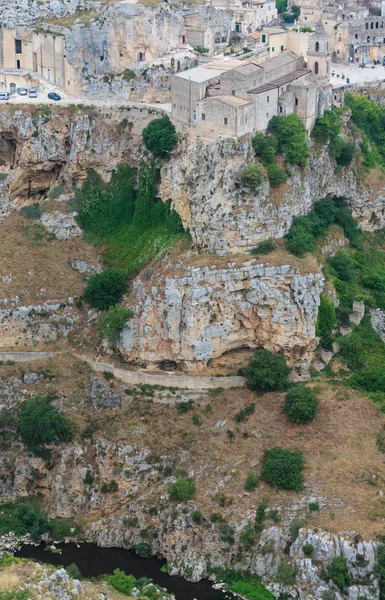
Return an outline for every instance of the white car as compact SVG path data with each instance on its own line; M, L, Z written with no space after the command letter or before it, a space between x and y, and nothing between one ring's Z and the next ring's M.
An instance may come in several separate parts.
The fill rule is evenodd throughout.
M37 98L37 93L36 89L31 88L29 91L29 98Z
M27 91L26 88L22 87L19 87L17 91L18 91L18 94L22 96L26 96L27 95Z
M0 92L0 100L9 100L10 96L11 95L7 92Z

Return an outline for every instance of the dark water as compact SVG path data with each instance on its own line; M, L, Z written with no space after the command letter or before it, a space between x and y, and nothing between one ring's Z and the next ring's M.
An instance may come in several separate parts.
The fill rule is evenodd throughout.
M80 548L73 544L60 544L56 547L62 549L62 554L54 554L50 552L44 551L45 544L36 547L28 545L23 546L16 556L28 558L49 564L67 566L74 562L81 571L83 577L92 577L112 573L115 569L119 568L127 574L133 574L136 578L147 577L152 578L154 583L166 588L169 592L174 594L177 600L225 600L228 596L219 591L212 589L212 584L206 580L196 583L187 582L182 577L172 577L160 571L162 562L154 558L143 558L131 551L115 548L102 548L92 544L82 544Z

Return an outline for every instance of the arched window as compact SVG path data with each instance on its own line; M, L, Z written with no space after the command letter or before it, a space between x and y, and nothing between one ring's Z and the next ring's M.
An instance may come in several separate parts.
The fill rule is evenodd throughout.
M319 73L319 66L318 62L315 62L314 67L315 76L316 75L320 74Z
M179 61L177 61L177 71L178 73L181 69L181 62Z
M315 51L318 52L319 52L320 48L319 42L317 41L315 45Z
M144 61L145 59L145 52L139 52L137 55L137 61L140 62Z

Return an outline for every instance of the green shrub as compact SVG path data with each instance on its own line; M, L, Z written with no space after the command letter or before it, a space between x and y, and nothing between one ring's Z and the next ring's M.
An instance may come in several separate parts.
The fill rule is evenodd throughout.
M198 45L194 47L194 51L195 51L200 54L205 54L209 52L209 48L207 48L201 45Z
M316 414L319 404L319 400L313 390L305 385L299 384L289 389L285 397L285 403L282 410L287 414L290 421L295 423L302 424L313 420Z
M291 586L295 584L296 574L296 568L289 564L286 560L282 560L277 570L275 579L277 583L282 585Z
M330 264L336 272L338 277L343 281L353 281L355 277L354 270L354 265L352 259L346 252L339 250L333 258L329 260Z
M309 543L305 543L302 548L305 556L307 557L311 557L313 555L314 551L314 547L313 545Z
M178 414L184 414L194 409L194 402L191 400L189 400L187 401L180 402L176 404L176 407Z
M116 342L119 340L122 329L123 330L128 319L132 318L133 314L133 311L117 304L116 306L110 307L106 315L100 315L98 322L98 327L99 333L103 339L108 339L111 343Z
M310 252L314 252L315 248L314 243L314 238L313 234L302 226L293 224L290 229L286 237L287 241L287 247L290 252L299 257L303 257L305 253Z
M287 9L287 0L276 0L276 5L278 13L280 14L284 13Z
M313 502L309 503L308 507L311 512L318 512L320 509L319 503L317 502Z
M267 171L269 182L272 187L277 187L284 183L287 179L287 175L286 170L279 166L275 164L269 164L267 167Z
M132 79L136 78L136 75L134 71L128 68L127 68L123 71L122 76L123 80L127 82L132 80Z
M25 217L28 218L37 220L41 217L42 213L39 203L34 203L34 204L22 207L19 211L20 214Z
M184 477L179 477L176 482L169 485L168 488L168 493L171 500L185 502L192 500L195 495L196 487L193 481L182 478Z
M328 141L333 139L338 136L341 130L342 125L340 117L340 110L334 107L330 111L325 111L324 115L317 118L315 125L310 136L318 142L324 143Z
M304 482L302 471L303 469L303 457L301 451L296 451L292 452L288 450L276 446L268 450L265 450L262 462L262 469L260 477L265 482L274 487L298 491L302 489Z
M192 415L192 423L196 426L200 426L201 424L201 420L200 416L196 413Z
M69 576L74 579L80 579L81 577L81 572L79 568L75 563L71 563L67 568L66 566L66 571Z
M337 324L335 308L333 302L328 299L324 294L320 294L320 304L318 312L316 327L316 335L320 337L326 337L331 336L332 331L336 326Z
M235 530L231 525L224 523L219 526L218 530L221 541L230 545L234 544L235 540L234 538Z
M38 453L44 446L55 443L68 442L72 440L72 429L70 421L55 408L47 397L43 397L35 396L23 402L17 413L17 431L25 447L33 453Z
M278 244L277 243L274 239L270 239L262 242L252 249L251 253L256 256L269 254L271 252L277 249L278 248Z
M262 132L257 132L252 140L252 144L254 151L256 155L262 163L266 165L274 163L275 156L278 146L278 139L274 136L265 136Z
M113 493L117 491L118 491L119 487L117 482L114 480L110 481L112 482L107 483L103 483L100 489L101 493L105 494L109 493Z
M127 289L125 278L118 271L107 270L99 274L92 276L88 279L86 287L84 291L84 297L91 307L101 310L106 310L117 303L120 300Z
M264 176L262 168L260 164L254 163L255 164L250 164L245 167L239 172L238 179L241 186L248 189L252 191L257 191L263 182Z
M251 521L248 521L246 527L241 531L239 541L240 539L240 544L244 547L246 551L250 550L254 545L256 540L256 534L255 530Z
M213 523L219 522L223 522L224 520L222 514L217 512L213 512L210 517L210 521Z
M292 520L289 525L289 531L293 542L294 541L298 538L298 537L300 530L300 529L304 527L304 521L297 519Z
M248 576L244 574L239 574L237 579L230 584L230 590L241 597L250 600L273 600L274 596L258 581L251 576Z
M335 203L330 197L326 197L315 202L314 207L314 213L318 216L321 228L321 232L334 222L337 210Z
M342 590L350 584L350 577L346 558L341 556L337 556L332 559L331 564L327 571L328 576L338 588Z
M105 575L104 579L106 583L122 594L129 596L134 588L136 583L135 577L131 575L127 575L119 569L115 569L112 575Z
M86 485L91 485L94 483L95 479L91 471L87 470L86 474L84 478L83 483Z
M307 164L308 153L307 138L306 130L301 120L295 113L288 116L274 117L269 121L268 130L276 135L278 140L278 147L279 151L285 154L286 160L289 164L294 164L302 167Z
M196 510L194 511L193 511L191 515L192 519L193 522L198 525L202 523L203 519L203 516L201 512L202 511Z
M135 552L140 556L145 558L149 558L152 554L151 549L149 545L144 543L137 543L135 547Z
M258 479L254 473L250 471L247 477L244 485L244 489L247 491L253 491L257 488L258 484Z
M350 142L343 141L336 149L335 147L334 157L338 165L343 166L348 166L352 161L354 157L355 153L355 145Z
M251 403L253 404L247 405L242 409L235 415L235 419L237 423L240 423L246 420L248 416L249 416L255 412L255 403Z
M376 562L374 571L379 577L380 599L383 600L385 597L385 547L383 543L379 547L377 551L377 557L376 555L377 562Z
M178 141L175 127L168 117L167 115L165 117L154 119L143 129L142 134L144 143L147 149L154 154L154 156L164 157L174 150Z
M262 349L256 351L249 361L248 365L244 370L244 375L246 379L246 383L249 389L264 393L271 391L284 391L287 387L287 378L290 373L290 369L287 365L284 357L278 356L267 350Z

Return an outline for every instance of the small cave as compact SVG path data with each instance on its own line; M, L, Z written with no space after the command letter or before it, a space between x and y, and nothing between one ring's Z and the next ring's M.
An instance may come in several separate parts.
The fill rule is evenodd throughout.
M5 169L12 167L14 163L16 150L17 145L14 139L8 139L2 136L0 138L0 167L5 167Z
M173 372L177 370L178 366L176 361L170 360L164 360L158 363L158 365L160 370L164 371Z

